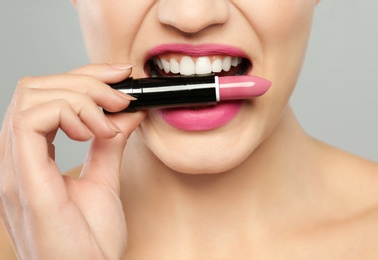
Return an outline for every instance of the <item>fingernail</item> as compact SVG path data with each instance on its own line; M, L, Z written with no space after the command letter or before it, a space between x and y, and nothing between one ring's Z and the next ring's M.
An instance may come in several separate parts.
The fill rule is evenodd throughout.
M95 137L95 136L92 131L91 132L88 128L87 131L87 132L90 139L94 137Z
M115 93L116 94L120 97L127 100L132 101L134 101L138 99L130 95L115 89L112 89Z
M108 124L112 129L113 130L118 133L122 133L122 131L110 120L107 116L106 118L108 122Z
M128 70L134 67L136 65L122 63L118 63L116 64L108 64L112 67L116 69L123 70Z

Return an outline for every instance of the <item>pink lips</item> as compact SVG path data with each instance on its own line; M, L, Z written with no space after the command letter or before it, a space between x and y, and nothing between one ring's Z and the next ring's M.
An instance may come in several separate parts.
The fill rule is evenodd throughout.
M158 109L159 115L170 125L176 128L187 131L202 131L211 130L222 126L226 124L230 121L236 116L240 109L242 105L243 101L231 101L229 102L224 102L217 105L203 108L196 109L190 108L172 108Z
M239 112L243 104L243 100L230 100L232 101L221 102L214 106L195 108L169 108L157 109L158 113L166 123L178 129L186 131L203 131L215 129L225 125L231 121ZM245 53L241 50L232 46L216 44L207 44L195 46L186 44L168 44L155 47L148 52L146 59L147 60L154 56L169 52L177 53L181 53L192 56L211 55L222 54L243 57L247 57ZM233 95L223 92L223 95Z
M165 53L169 52L176 53L182 53L186 55L192 56L215 55L222 55L222 54L226 55L244 57L248 56L240 49L232 46L219 44L204 44L200 45L178 44L164 44L155 47L150 50L145 58L145 62L152 57Z

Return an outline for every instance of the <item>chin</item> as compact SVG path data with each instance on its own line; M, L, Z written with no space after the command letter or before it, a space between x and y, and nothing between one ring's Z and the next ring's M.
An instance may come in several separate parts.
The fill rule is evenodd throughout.
M207 131L184 131L175 128L166 123L161 117L154 114L150 114L139 127L137 132L140 139L155 158L167 167L178 173L191 174L219 174L228 172L233 170L247 160L259 145L264 138L262 137L265 132L263 120L256 109L249 110L254 107L245 106L231 122L219 128Z
M210 158L210 160L206 160L209 158L199 158L197 159L193 158L187 159L189 158L175 158L174 160L170 159L166 160L166 158L159 158L165 165L174 171L180 173L184 174L199 175L205 175L220 174L225 173L230 171L236 167L245 160L240 160L233 158L226 161L224 159L214 160L214 158Z
M176 172L186 174L219 174L231 171L242 163L253 153L254 149L257 145L257 142L253 143L249 142L242 138L240 139L233 135L229 138L224 138L225 133L199 133L175 134L171 132L165 136L156 136L150 132L142 138L146 146L153 155L163 164L167 167Z

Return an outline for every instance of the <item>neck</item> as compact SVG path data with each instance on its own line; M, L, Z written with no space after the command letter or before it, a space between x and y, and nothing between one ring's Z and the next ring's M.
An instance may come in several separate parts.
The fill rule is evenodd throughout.
M204 175L188 175L175 172L163 165L144 145L135 135L131 140L125 153L125 168L127 172L122 180L122 197L126 211L126 218L132 222L142 220L141 216L153 216L160 221L160 225L175 225L175 232L182 230L193 230L192 224L199 233L205 226L207 231L214 227L228 223L234 223L229 225L231 234L237 230L234 225L245 225L247 219L254 219L258 222L267 221L267 215L276 218L283 206L288 211L287 201L296 206L295 201L304 198L297 194L307 194L311 189L308 184L313 182L314 175L307 174L313 152L310 145L311 139L303 131L296 120L292 111L289 107L275 129L269 136L242 164L228 172L220 174Z

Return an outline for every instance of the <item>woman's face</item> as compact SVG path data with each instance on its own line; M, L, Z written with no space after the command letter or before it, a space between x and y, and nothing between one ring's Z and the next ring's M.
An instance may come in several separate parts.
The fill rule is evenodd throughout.
M137 131L146 145L161 161L174 170L187 173L214 173L227 171L238 165L251 155L255 150L274 130L286 107L301 68L309 35L313 13L317 0L137 0L110 1L106 0L77 0L76 5L80 16L85 42L91 61L95 63L130 63L135 65L132 76L136 78L150 76L155 73L164 75L177 73L186 74L201 73L218 72L223 75L250 74L270 79L273 83L269 91L263 96L242 102L228 103L213 107L204 107L186 110L152 110ZM162 63L166 66L162 69L156 64ZM230 59L233 64L229 70Z

